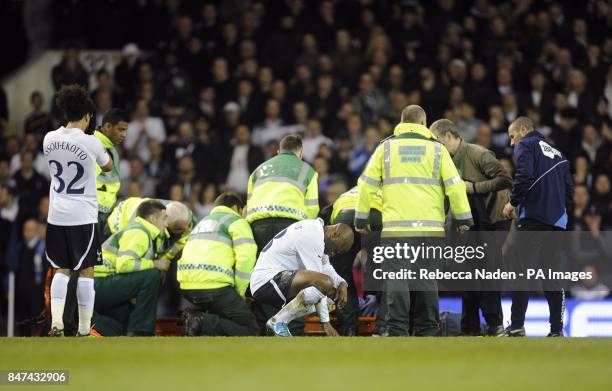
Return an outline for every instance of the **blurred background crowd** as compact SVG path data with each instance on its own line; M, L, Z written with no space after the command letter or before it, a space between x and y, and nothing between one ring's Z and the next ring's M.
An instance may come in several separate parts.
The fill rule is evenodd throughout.
M157 197L185 201L200 218L207 214L218 192L231 189L245 195L249 172L277 152L279 139L290 132L303 134L304 157L318 172L322 207L355 184L371 153L382 139L391 134L404 106L417 103L427 111L428 124L444 116L458 124L463 139L492 149L510 173L514 170L506 126L521 114L532 118L538 130L570 159L576 190L569 229L590 232L594 240L612 227L611 183L612 163L612 5L606 1L476 1L295 0L153 1L61 1L52 2L53 17L35 29L48 46L64 49L63 59L49 72L55 89L74 82L88 88L98 108L97 123L110 107L126 108L131 114L127 136L121 148L121 196ZM0 126L0 273L27 258L17 277L29 282L17 286L40 289L44 274L44 230L48 201L48 172L40 150L43 134L58 127L62 120L53 101L32 90L30 103L32 109L21 130ZM90 76L79 60L79 49L121 49L121 61L112 71L103 69ZM0 125L10 118L4 92L0 91ZM18 303L17 311L28 311L41 303ZM42 300L41 295L29 295L30 301Z

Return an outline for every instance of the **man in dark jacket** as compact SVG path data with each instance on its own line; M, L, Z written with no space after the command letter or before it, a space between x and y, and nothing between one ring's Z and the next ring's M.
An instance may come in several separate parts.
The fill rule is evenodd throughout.
M512 216L517 208L519 236L521 231L557 231L566 229L569 207L573 199L573 184L568 161L561 152L548 144L540 133L534 130L533 122L528 117L519 117L508 128L511 146L514 146L515 176L510 201L504 207L502 214L506 217ZM563 336L563 322L564 290L559 288L551 287L552 281L544 281L545 294L549 305L551 330L548 336L553 337ZM533 264L537 261L556 260L555 254L545 253L541 237L536 235L521 235L521 241L517 249L517 260L524 260L528 264ZM507 336L525 336L524 322L529 296L527 291L514 291L512 295L512 309L511 324L506 330ZM554 246L547 250L555 250Z
M512 179L492 152L481 146L465 142L460 136L456 125L448 119L436 120L429 128L447 148L460 175L466 184L466 188L475 224L470 231L506 231L509 226L509 221L501 216L503 204L508 201L508 191L512 186ZM498 336L504 334L500 292L492 287L474 286L473 289L464 291L462 295L462 315L461 330L463 335L481 335L479 309L481 309L488 326L487 335ZM492 254L487 258L487 266L491 269L501 255ZM476 233L471 233L470 237L480 241L484 239Z

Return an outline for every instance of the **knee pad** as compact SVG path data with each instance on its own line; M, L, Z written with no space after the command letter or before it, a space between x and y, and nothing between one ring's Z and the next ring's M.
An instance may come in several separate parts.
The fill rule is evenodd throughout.
M311 286L302 290L302 292L304 296L304 303L307 305L313 305L319 302L325 296L320 290L313 286Z

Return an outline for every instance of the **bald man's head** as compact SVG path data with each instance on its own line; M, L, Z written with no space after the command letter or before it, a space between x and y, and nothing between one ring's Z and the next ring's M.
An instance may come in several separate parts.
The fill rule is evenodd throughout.
M401 123L412 123L426 126L426 114L423 108L417 105L409 105L403 109L401 116Z
M166 208L168 229L171 235L182 235L188 227L189 221L189 209L182 202L172 201Z
M330 256L334 256L349 251L353 244L354 236L353 231L349 225L341 223L324 227L325 253Z

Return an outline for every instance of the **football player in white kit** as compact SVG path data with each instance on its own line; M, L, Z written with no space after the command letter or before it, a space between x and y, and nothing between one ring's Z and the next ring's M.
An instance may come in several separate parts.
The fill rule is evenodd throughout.
M67 291L67 286L71 270L78 271L77 294L79 318L78 336L89 335L95 297L93 275L93 266L98 262L100 250L100 241L97 222L98 204L96 185L96 163L105 171L112 170L112 161L98 138L85 133L96 109L86 90L78 85L63 86L57 96L57 104L65 116L67 124L45 135L43 143L43 154L48 165L51 178L49 202L48 225L46 239L46 257L53 268L57 269L51 284L51 300L52 328L50 336L63 336L63 314Z
M338 335L329 322L328 298L333 299L339 308L343 308L347 299L347 282L338 275L329 261L328 256L344 253L350 249L354 240L352 228L345 224L325 226L322 219L298 221L280 232L262 249L250 279L250 287L256 300L281 308L279 312L267 321L266 326L267 330L278 336L291 336L288 325L292 320L306 316L311 313L318 312L326 334L334 336Z

